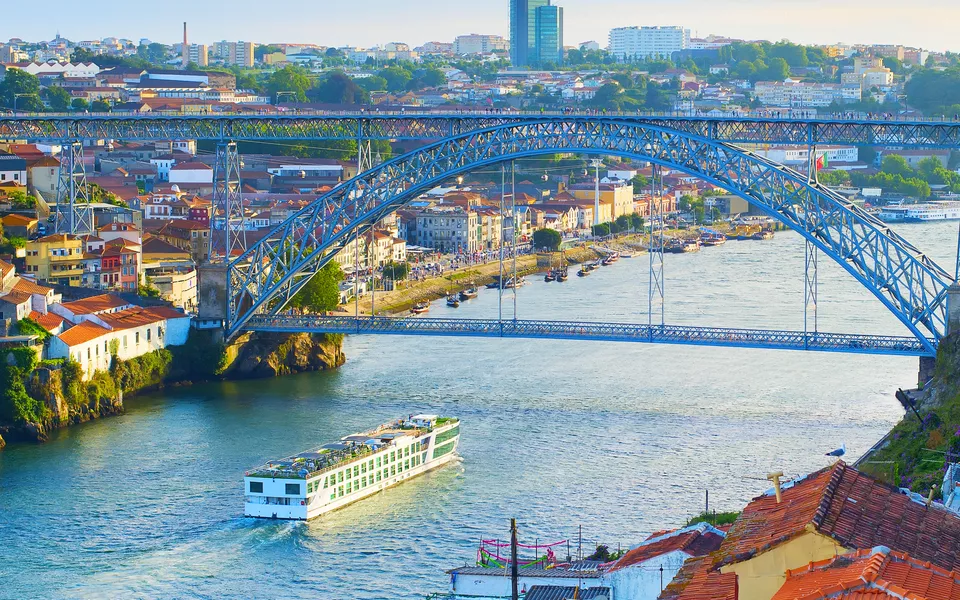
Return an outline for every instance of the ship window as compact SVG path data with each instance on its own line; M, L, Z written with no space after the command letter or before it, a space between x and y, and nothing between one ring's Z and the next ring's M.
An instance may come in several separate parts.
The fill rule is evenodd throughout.
M338 483L343 483L344 479L344 475L343 471L342 471L338 473Z
M331 492L330 499L330 500L334 500L337 496L336 490L334 490L332 494Z
M354 466L353 470L353 474L355 478L359 476L359 466Z
M352 482L348 482L346 486L346 493L348 494L352 493Z
M374 468L374 460L372 459L371 458L368 464L368 470L372 472Z
M338 493L339 497L342 497L344 494L344 488L343 486L339 486Z
M404 450L404 455L408 457L410 454L410 448L408 445Z
M301 492L301 488L300 484L291 484L287 483L289 484L285 484L285 494L290 495L299 495Z
M381 472L379 471L377 471L376 476L376 481L379 482L381 481Z
M384 468L383 471L383 476L384 478L388 478L389 476L389 470L386 468Z
M324 484L323 486L325 490L328 486L328 479L326 476L324 480Z
M250 482L249 484L250 492L253 493L263 493L263 482Z

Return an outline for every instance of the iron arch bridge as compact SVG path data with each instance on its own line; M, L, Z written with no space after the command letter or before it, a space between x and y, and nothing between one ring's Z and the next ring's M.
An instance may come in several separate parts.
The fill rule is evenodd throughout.
M613 155L641 160L699 177L736 194L795 231L845 269L907 327L913 338L889 338L901 351L885 350L890 353L932 356L947 327L946 295L953 278L923 253L872 216L799 173L731 145L660 126L597 118L590 120L542 120L504 124L446 139L389 161L341 185L283 223L228 265L226 326L229 337L244 329L321 330L303 323L282 325L276 315L300 288L346 244L426 190L465 172L509 160L560 152ZM779 347L850 351L868 351L861 342L846 340L814 343L805 335L804 339L783 342ZM692 338L686 333L678 333L668 340L653 340L657 331L620 331L602 339L632 339L681 343ZM730 336L718 330L687 343L710 343ZM576 327L562 327L558 337L576 337ZM340 331L361 325L339 323L322 330ZM524 328L514 322L510 335L524 336ZM488 335L504 334L503 324L493 325ZM728 344L768 347L746 339ZM378 323L366 326L388 334L381 318ZM479 335L479 331L460 331L464 334Z

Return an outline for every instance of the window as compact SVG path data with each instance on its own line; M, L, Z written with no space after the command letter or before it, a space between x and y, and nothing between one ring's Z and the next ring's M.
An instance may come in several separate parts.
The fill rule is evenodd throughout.
M410 453L410 448L408 445L404 450L404 456L409 457Z
M379 471L377 471L376 476L376 482L380 482L381 480L381 472Z
M390 470L391 477L392 476L396 474L396 465L391 465Z
M378 456L376 459L376 467L379 468L382 466L381 463L381 457Z
M294 484L287 483L285 486L285 495L301 495L301 488L300 484Z
M324 478L323 487L324 489L328 488L328 478L326 477Z
M249 491L252 493L263 493L263 482L249 482Z
M367 478L364 474L361 479L361 487L366 487L367 485Z
M344 488L343 486L339 486L338 491L338 497L342 497L344 494Z
M353 468L353 472L354 478L360 477L359 476L359 466L354 466Z
M149 342L150 342L151 338L151 331L152 330L148 329L146 331L146 341Z
M352 493L352 482L347 482L346 487L346 493L348 494Z
M366 463L363 463L361 466L361 473L366 473L367 469L367 467Z
M139 345L140 341L140 334L139 332L135 332L135 344L138 345Z
M128 341L126 335L124 335L123 338L123 347L126 349L128 345L127 342Z
M410 461L408 458L404 463L404 468L405 470L409 470L410 466Z
M346 468L346 477L348 481L352 479L352 470L348 468L347 470Z

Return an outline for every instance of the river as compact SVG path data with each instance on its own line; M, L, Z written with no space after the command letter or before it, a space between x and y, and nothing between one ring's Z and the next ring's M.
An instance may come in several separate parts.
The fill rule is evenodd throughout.
M704 508L704 490L709 489L712 509L735 510L766 488L765 473L803 474L829 464L824 453L845 443L853 459L871 447L903 414L892 392L916 384L917 359L813 353L563 341L371 337L346 340L347 363L341 370L265 381L200 385L127 400L127 414L57 432L45 446L17 445L0 454L0 597L354 598L371 599L415 598L447 588L445 569L474 561L479 538L506 538L509 517L518 517L522 541L570 539L575 550L581 524L585 550L598 543L634 545L652 531L675 526ZM462 418L461 461L308 524L243 519L242 470L402 415L424 411ZM666 256L666 316L669 323L803 329L803 245L799 236L785 231L769 242L733 242L695 254ZM518 291L518 317L647 322L648 257L639 256L564 283L544 283L540 277ZM819 324L822 331L906 334L904 328L871 296L837 266L821 258ZM956 246L956 223L899 228L951 272ZM457 310L436 303L429 316L496 316L497 292L485 290ZM507 293L504 314L512 315L512 294Z

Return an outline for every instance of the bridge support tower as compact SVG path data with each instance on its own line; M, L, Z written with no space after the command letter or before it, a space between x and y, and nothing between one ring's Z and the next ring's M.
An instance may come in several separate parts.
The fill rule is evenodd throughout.
M83 144L71 140L63 142L62 146L57 194L57 204L55 210L55 232L64 233L78 235L92 234L94 230L94 223L93 212L89 205L89 190L87 184L83 159Z

